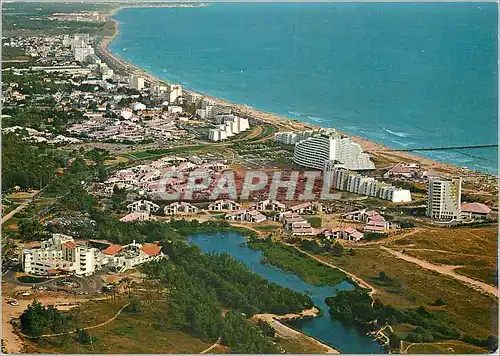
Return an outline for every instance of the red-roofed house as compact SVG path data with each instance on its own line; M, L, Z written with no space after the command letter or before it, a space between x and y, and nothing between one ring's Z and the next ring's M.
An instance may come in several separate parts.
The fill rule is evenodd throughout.
M72 241L68 241L62 244L68 248L72 248L72 249L76 248L76 244Z
M144 244L140 250L149 256L154 256L159 254L161 250L162 247L157 245L151 244Z
M344 228L336 228L329 229L323 231L323 234L328 238L342 239L350 241L359 241L363 238L364 234L355 229L350 227Z
M102 251L102 253L108 255L113 256L119 252L122 248L122 246L118 245L112 245Z
M465 218L486 219L490 217L490 214L492 210L487 206L485 204L479 203L465 203L461 205L461 218Z

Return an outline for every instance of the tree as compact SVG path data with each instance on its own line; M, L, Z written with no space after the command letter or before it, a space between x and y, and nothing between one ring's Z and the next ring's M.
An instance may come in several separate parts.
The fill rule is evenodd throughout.
M438 298L435 302L434 304L437 306L442 306L446 304L444 300L442 298Z
M332 252L335 256L340 257L343 255L344 248L343 247L339 242L337 242L333 245L332 250Z
M40 241L49 236L45 230L42 224L36 219L21 219L18 224L18 233L21 238L26 241Z
M129 306L127 307L127 311L131 312L132 313L136 313L136 314L141 312L141 303L139 299L134 297L131 301Z
M486 340L487 340L487 346L490 352L493 353L498 350L498 336L496 335L489 335Z
M383 271L381 271L380 273L379 271L379 276L378 278L382 281L386 282L390 282L391 280L387 274Z
M57 309L52 306L46 307L42 305L36 298L27 308L20 317L21 327L24 333L33 336L41 336L47 328L54 332L65 332L68 328L68 321Z
M77 330L77 342L79 342L81 344L88 344L95 343L97 340L98 339L94 336L93 336L88 332L84 329L82 328Z
M400 348L401 340L396 334L391 334L389 338L389 346L393 349L398 349Z
M263 320L259 320L257 324L260 328L262 332L265 336L272 337L274 337L276 332L275 333L275 329L267 322Z

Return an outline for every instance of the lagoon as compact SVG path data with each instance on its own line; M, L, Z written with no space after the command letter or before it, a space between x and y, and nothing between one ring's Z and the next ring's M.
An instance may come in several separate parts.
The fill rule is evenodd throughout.
M319 316L312 319L301 321L297 326L304 332L345 353L383 353L382 347L366 335L359 332L354 328L346 327L339 322L331 320L325 298L335 295L336 291L352 289L353 285L345 281L335 286L318 287L307 283L297 276L283 271L273 266L261 263L262 252L248 248L244 237L234 232L225 232L212 234L201 233L190 237L189 241L199 246L204 253L226 253L248 266L251 271L270 281L298 292L303 292L310 296L315 306L319 308L323 313Z

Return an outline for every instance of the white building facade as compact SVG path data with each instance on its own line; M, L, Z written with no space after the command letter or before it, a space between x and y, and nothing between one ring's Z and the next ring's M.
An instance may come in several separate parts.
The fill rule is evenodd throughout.
M450 221L459 219L461 215L461 178L452 178L450 179L435 177L428 179L427 186L427 206L426 215L437 220L446 220Z
M136 90L140 91L144 89L145 85L145 82L143 77L137 75L131 74L129 77L129 87Z
M350 137L343 137L334 129L320 129L318 133L303 140L299 141L295 144L294 156L293 160L297 165L320 170L324 170L327 165L331 167L341 166L351 170L368 170L375 169L375 166L367 153L364 153L360 145L351 141ZM288 138L293 142L294 138Z

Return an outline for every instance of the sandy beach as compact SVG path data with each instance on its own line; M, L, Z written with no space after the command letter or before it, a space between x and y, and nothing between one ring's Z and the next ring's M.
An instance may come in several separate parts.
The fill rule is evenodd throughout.
M361 145L364 150L380 161L390 164L401 162L411 162L418 163L424 170L432 170L448 176L468 176L478 173L466 168L452 165L427 158L414 153L407 152L395 151L384 145L359 136L343 133L347 136L351 137L353 141ZM263 122L272 124L278 127L280 131L298 131L308 129L319 129L319 126L301 122L272 113L253 108L246 105L239 104L220 99L204 93L189 89L182 89L186 93L195 93L213 101L222 106L226 106L231 107L233 111L243 113ZM118 35L118 21L110 17L124 7L119 7L108 14L108 19L112 21L115 25L115 32L113 36L109 37L104 37L99 44L100 51L125 73L135 73L145 77L150 84L163 83L169 83L165 80L160 78L128 62L109 51L108 47L114 37ZM496 176L491 175L484 173L480 173L483 177L488 176L494 180L490 181L496 186ZM136 7L133 5L125 7Z

